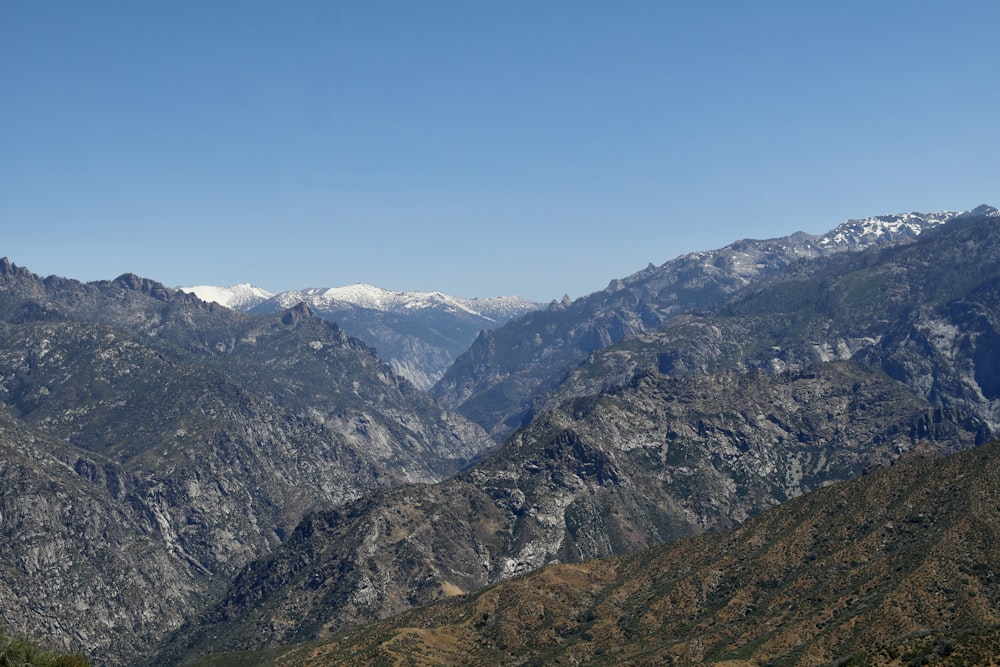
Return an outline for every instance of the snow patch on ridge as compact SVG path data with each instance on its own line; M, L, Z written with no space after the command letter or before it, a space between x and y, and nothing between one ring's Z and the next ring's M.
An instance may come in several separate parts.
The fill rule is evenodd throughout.
M907 213L893 214L846 221L830 232L819 238L818 245L829 249L842 248L861 249L877 243L908 238L915 238L922 232L946 223L958 216L959 212L943 211L936 213Z
M228 287L205 285L182 287L176 288L181 291L195 295L200 299L207 302L214 302L226 307L241 310L246 310L274 296L272 293L247 283L242 283Z
M492 321L509 319L511 315L535 309L539 306L525 298L514 295L481 299L459 297L439 292L423 292L415 291L397 292L366 284L361 283L342 287L293 290L278 294L274 299L284 309L303 301L318 310L327 312L346 307L358 307L382 312L403 313L433 308L450 312L463 312Z

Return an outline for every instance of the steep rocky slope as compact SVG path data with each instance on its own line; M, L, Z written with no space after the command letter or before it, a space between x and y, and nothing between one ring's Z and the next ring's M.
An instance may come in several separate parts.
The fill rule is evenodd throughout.
M118 664L145 652L215 593L241 566L277 547L307 511L333 507L385 486L407 482L434 482L457 472L492 444L480 428L446 411L382 363L370 348L300 306L271 316L251 316L208 304L134 275L94 284L37 276L4 260L0 262L0 443L0 527L4 532L0 586L11 592L0 612L0 620L22 634L45 637L94 656L98 664Z
M655 331L649 331L594 353L570 374L554 393L535 402L534 409L542 411L576 396L591 395L654 369L670 374L712 373L722 369L800 370L818 362L846 358L877 367L932 402L972 411L998 429L997 353L1000 328L1000 218L993 212L959 215L948 224L922 234L918 240L792 267L740 293L717 307L676 317Z
M555 388L574 367L594 351L658 327L677 315L719 303L723 298L808 260L914 238L924 230L940 227L957 216L953 212L931 214L908 214L849 221L820 237L801 233L770 240L741 240L715 251L690 253L611 283L606 289L571 302L555 303L546 311L535 312L498 329L483 332L470 349L461 356L432 390L435 396L501 438L519 426L530 411L532 400ZM983 206L976 211L985 214L995 210ZM817 265L804 263L800 270Z
M359 630L329 642L302 647L259 663L292 666L374 664L449 665L490 664L519 665L752 665L891 664L996 665L1000 618L1000 579L995 575L1000 558L1000 446L993 444L944 458L914 456L859 479L827 487L787 502L727 532L712 533L621 558L552 567L464 596L456 597Z
M119 465L26 429L4 407L0 407L0 558L0 593L3 623L14 634L44 638L46 643L104 655L129 655L149 644L164 628L177 625L197 609L209 587L199 572L186 561L175 557L166 543L158 518L133 477Z
M181 656L311 639L443 597L469 591L552 562L570 562L627 552L709 529L728 528L757 512L805 491L885 465L921 442L946 452L971 446L989 435L982 423L956 412L934 409L885 376L840 362L774 378L763 372L674 377L653 373L605 395L573 401L540 417L470 471L434 486L399 487L338 510L309 516L278 551L243 571L215 610L180 632L161 664L177 663Z

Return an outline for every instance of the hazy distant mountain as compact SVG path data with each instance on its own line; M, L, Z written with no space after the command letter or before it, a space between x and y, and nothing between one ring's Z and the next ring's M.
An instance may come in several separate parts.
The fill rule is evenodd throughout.
M769 240L741 240L716 250L687 253L658 267L652 265L628 278L612 280L607 288L566 304L554 302L547 310L537 311L494 330L485 331L434 386L431 392L442 402L480 424L499 439L521 424L536 398L555 388L562 379L592 352L662 325L672 317L717 303L729 295L798 264L809 270L808 260L869 248L877 245L911 240L924 230L936 228L958 216L953 212L926 214L910 213L847 221L822 237L801 233ZM970 213L985 215L997 212L986 205Z
M336 323L350 335L355 336L377 349L381 358L391 365L395 371L421 388L426 389L439 379L456 358L469 347L481 330L495 328L539 308L540 304L515 295L490 298L464 298L436 292L397 292L363 284L331 288L314 288L271 294L249 285L239 285L227 288L206 286L180 288L208 301L255 313L274 313L305 302L319 316Z
M495 323L511 319L538 308L538 304L517 295L488 298L465 298L437 292L424 292L414 291L396 292L365 284L356 284L348 286L329 288L315 288L282 292L272 297L278 307L289 307L303 301L319 312L334 312L348 306L354 306L365 309L399 314L427 310L436 310L446 312L461 312L482 318L486 321Z
M194 294L204 301L217 303L226 307L245 311L274 296L272 293L247 283L226 287L220 287L207 285L180 287L181 291Z

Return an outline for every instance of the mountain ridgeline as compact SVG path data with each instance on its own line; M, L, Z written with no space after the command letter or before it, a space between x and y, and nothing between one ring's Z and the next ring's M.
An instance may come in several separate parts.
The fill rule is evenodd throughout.
M996 400L988 395L990 351L998 331L1000 268L1000 220L992 209L953 217L937 229L863 250L804 259L649 331L592 353L554 392L536 402L529 421L470 470L437 484L389 489L332 511L313 513L277 551L244 570L211 610L178 633L162 657L166 665L205 654L323 638L448 596L471 592L548 564L624 554L686 536L732 528L757 513L801 495L885 467L909 451L951 453L980 445L994 438ZM904 345L904 328L928 314L951 314L934 345ZM511 327L555 317L555 309L526 316ZM900 368L922 369L910 384Z
M984 476L995 468L995 439L1000 422L1000 213L984 206L967 213L909 214L850 221L826 235L740 242L653 266L590 296L532 311L495 329L507 316L448 300L424 323L432 334L472 344L427 393L395 371L407 369L430 385L414 321L385 303L337 309L338 291L320 290L268 306L250 289L236 311L131 274L93 284L42 276L0 259L0 598L0 622L12 633L85 655L97 665L212 664L218 652L269 650L219 659L266 665L282 644L323 641L282 657L282 664L467 663L692 664L722 660L814 664L924 641L908 632L979 627L970 643L947 639L955 651L990 645L997 615L994 494ZM334 316L374 332L384 327L404 343L394 364L326 318ZM933 572L945 572L933 594L922 592ZM368 299L404 297L364 287ZM960 552L952 568L936 554Z
M277 547L307 512L337 506L390 484L437 481L456 473L493 444L480 428L445 410L381 362L370 348L300 306L269 316L245 315L129 274L113 281L85 284L54 277L44 278L0 259L0 515L3 605L0 618L13 633L58 638L65 648L100 657L100 664L119 664L147 653L158 639L192 615L245 564Z
M813 260L893 242L913 240L920 232L941 226L959 215L951 211L933 214L903 214L849 221L819 237L799 232L783 238L764 240L743 239L715 251L690 253L610 283L606 289L569 303L554 302L548 310L535 312L495 330L484 331L469 350L460 357L431 391L439 400L478 423L500 440L524 422L531 412L534 400L554 389L569 372L593 352L658 327L681 314L716 305L729 295L796 267L807 271L821 264ZM996 209L981 207L972 213L987 215Z

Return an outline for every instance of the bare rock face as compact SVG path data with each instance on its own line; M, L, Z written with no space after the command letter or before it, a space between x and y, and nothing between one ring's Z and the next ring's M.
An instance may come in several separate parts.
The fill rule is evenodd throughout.
M110 665L145 660L157 642L228 585L229 579L247 563L277 548L307 512L338 506L386 486L414 482L436 482L462 469L492 444L479 427L443 409L380 361L374 351L302 306L264 317L237 313L129 274L108 283L83 284L56 278L42 279L5 261L0 267L0 518L4 568L0 569L0 590L7 591L0 620L19 634L42 637Z
M63 444L24 428L4 408L0 417L0 477L0 559L4 564L0 593L4 601L2 616L4 624L13 633L46 638L47 643L61 642L64 647L103 656L125 656L149 650L164 627L175 626L195 612L211 588L204 576L170 552L159 518L129 474L119 466L83 451L73 452Z
M1000 301L996 288L991 286L964 299L957 300L943 307L919 309L891 329L878 344L867 349L860 356L865 362L881 367L891 376L911 387L920 395L932 401L953 404L982 415L994 429L1000 429L1000 351L1000 317L995 305Z
M887 465L919 444L945 452L971 447L990 433L980 421L958 411L935 409L883 374L840 362L799 373L723 372L710 376L665 376L654 372L614 391L572 401L537 418L470 471L436 485L396 488L336 511L312 515L277 552L243 571L202 626L183 627L161 664L209 651L238 650L317 638L444 597L467 592L555 562L572 562L624 553L708 530L730 528L764 509L811 490Z

